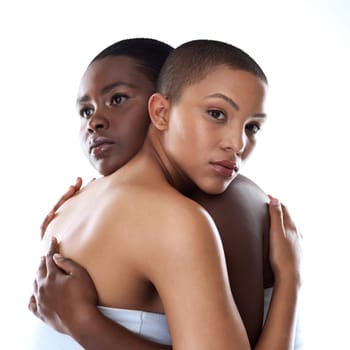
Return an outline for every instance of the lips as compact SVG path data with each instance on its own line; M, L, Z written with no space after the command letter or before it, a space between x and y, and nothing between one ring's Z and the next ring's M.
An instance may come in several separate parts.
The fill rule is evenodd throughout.
M236 161L226 160L223 160L219 161L211 162L212 165L215 171L219 174L225 177L232 177L232 176L235 171L236 174L239 170L239 167Z
M104 152L110 148L113 143L114 145L114 141L108 138L104 137L97 137L93 139L90 139L89 142L89 153L95 156L96 156Z

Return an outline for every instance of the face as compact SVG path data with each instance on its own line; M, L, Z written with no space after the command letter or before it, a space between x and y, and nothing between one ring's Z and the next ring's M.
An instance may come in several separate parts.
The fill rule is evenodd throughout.
M233 70L225 66L220 66L209 74L202 80L185 88L179 100L169 108L168 126L163 135L164 146L175 168L180 169L184 176L206 193L215 194L223 192L235 177L244 163L255 147L257 134L265 121L264 103L267 86L260 79L245 71L239 70Z
M108 175L118 169L134 156L143 144L149 125L149 118L147 105L149 97L154 91L155 86L139 69L135 60L125 56L109 56L92 63L87 69L81 81L77 102L77 107L81 122L80 129L80 141L84 153L94 168L103 175Z

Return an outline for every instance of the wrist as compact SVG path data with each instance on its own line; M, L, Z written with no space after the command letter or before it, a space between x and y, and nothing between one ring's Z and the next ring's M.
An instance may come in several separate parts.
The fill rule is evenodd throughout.
M300 274L300 273L294 271L287 273L287 272L275 274L275 286L285 286L289 288L292 288L296 290L299 290L302 284L302 280Z
M79 310L76 315L76 316L71 318L67 326L69 327L68 331L70 336L77 340L85 338L87 335L91 335L94 330L94 325L101 316L101 314L96 305L90 305L83 308L76 308Z

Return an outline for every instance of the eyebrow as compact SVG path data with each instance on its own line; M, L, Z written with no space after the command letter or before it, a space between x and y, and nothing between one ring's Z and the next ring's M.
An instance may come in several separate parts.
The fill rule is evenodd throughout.
M224 100L232 106L235 110L239 111L240 109L238 105L234 100L223 94L219 93L216 93L206 96L206 98L220 98Z
M236 111L240 111L240 107L239 106L234 100L227 96L221 93L216 93L206 96L206 98L220 98L222 99L231 105ZM256 113L258 114L254 114L254 117L266 118L268 116L264 113Z
M108 85L107 85L100 90L101 94L104 95L108 93L112 90L117 87L124 86L134 88L134 85L124 82L115 82L117 83L112 83ZM89 95L85 94L77 99L76 104L78 104L84 102L88 102L90 99Z

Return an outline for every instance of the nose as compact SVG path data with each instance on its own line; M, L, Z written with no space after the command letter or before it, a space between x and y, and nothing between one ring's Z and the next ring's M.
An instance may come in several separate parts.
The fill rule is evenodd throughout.
M232 152L238 155L238 154L242 154L245 148L246 144L246 136L244 130L244 128L240 126L241 127L233 126L235 127L228 128L222 142L222 147L227 151Z
M107 129L109 126L109 122L108 118L105 114L100 111L97 111L89 118L87 126L89 133L93 133L100 129Z

